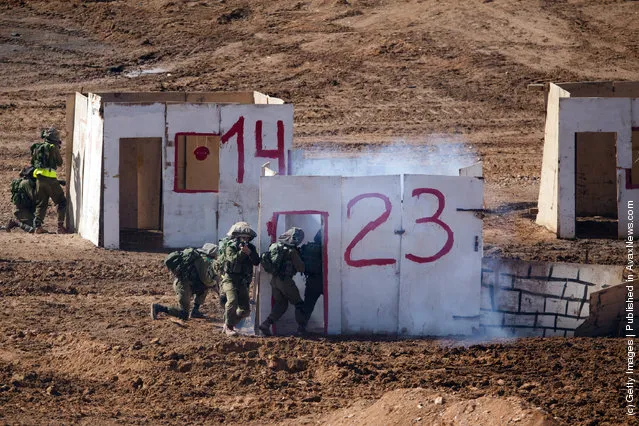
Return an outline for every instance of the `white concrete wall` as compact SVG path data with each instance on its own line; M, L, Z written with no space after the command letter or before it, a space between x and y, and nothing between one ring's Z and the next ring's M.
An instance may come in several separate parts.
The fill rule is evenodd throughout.
M138 105L111 103L105 103L104 108L104 205L103 219L104 227L104 248L119 249L119 232L120 228L119 219L119 150L121 138L136 138L151 137L162 138L165 145L165 104L157 103L145 105Z
M342 217L341 252L342 334L365 334L376 333L393 334L397 333L399 300L400 266L399 258L401 237L393 231L401 229L402 223L400 176L371 176L342 178Z
M271 161L270 167L281 175L287 174L288 150L292 148L293 126L293 105L229 105L221 107L221 119L220 132L223 137L220 153L220 187L218 207L219 211L219 236L225 234L236 221L245 221L253 226L257 225L260 169L263 163ZM281 128L283 132L282 163L280 168L280 160L267 157L257 151L256 126L257 121L262 121L262 149L274 151L278 149L278 122L281 122ZM237 133L241 130L242 136L243 159L241 159ZM224 135L229 136L224 144ZM239 130L233 134L234 129Z
M82 179L82 197L78 233L98 246L100 238L101 201L102 193L100 189L102 186L103 122L100 112L101 99L98 95L88 94L87 110L86 135L84 150L84 161Z
M183 247L193 245L201 245L206 242L216 242L218 238L217 221L216 216L218 208L218 194L210 192L175 192L175 137L177 133L193 133L220 134L220 106L216 104L166 104L166 123L167 141L164 152L163 185L163 239L165 247ZM228 169L220 161L220 174L229 173Z
M575 238L575 132L617 132L617 168L631 168L632 157L631 134L631 100L627 98L561 98L559 102L559 183L558 199L559 213L558 235L562 238Z
M544 145L538 205L538 214L536 219L536 223L545 227L553 232L557 232L558 224L558 179L559 163L558 165L559 142L558 138L559 132L559 99L565 97L570 97L569 93L556 85L551 83L549 89L547 101L547 108Z
M309 213L323 211L328 213L328 255L327 329L330 334L358 334L381 333L415 335L469 334L479 326L480 288L482 245L481 220L472 212L457 209L481 209L483 202L483 184L482 179L467 177L408 175L404 184L405 190L403 204L401 200L401 182L399 176L353 177L348 178L291 176L263 177L261 181L260 207L260 252L267 250L272 237L279 234L292 224L304 224L297 216L287 222L280 220L276 231L271 223L274 212L305 210ZM262 272L259 279L259 320L265 319L271 307L270 275ZM292 311L280 320L277 331L294 331Z
M304 211L315 216L325 211L326 219L324 225L325 241L325 298L324 305L316 305L315 310L322 310L326 315L325 331L329 334L339 334L342 328L341 321L341 235L342 231L341 208L341 177L311 177L274 176L261 178L259 233L258 249L261 253L267 250L273 239L286 230L284 220L280 220L280 227L272 223L274 213L297 212ZM258 322L266 319L271 309L271 298L270 275L260 270L258 281L259 292L258 297ZM279 323L279 332L287 329L285 323L292 324L292 307L288 307L290 311ZM306 236L312 240L313 235Z
M639 127L639 99L632 99L631 102L631 113L632 127Z
M66 149L72 149L72 154L70 174L68 178L69 194L69 198L67 206L67 214L69 221L70 231L79 232L79 227L81 222L82 196L83 190L82 183L85 158L86 132L88 108L88 98L77 92L75 94L74 111L73 146Z

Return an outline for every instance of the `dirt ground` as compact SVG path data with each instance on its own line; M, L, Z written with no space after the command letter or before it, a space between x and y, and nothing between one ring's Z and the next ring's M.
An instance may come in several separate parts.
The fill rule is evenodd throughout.
M44 125L65 126L65 95L77 91L205 91L258 90L295 104L295 144L328 156L361 151L370 145L437 146L484 160L486 214L484 230L486 256L623 265L624 247L618 240L596 238L564 242L536 224L529 210L537 204L544 130L543 93L526 89L529 83L593 80L634 80L639 64L639 2L618 0L414 0L410 1L354 0L199 0L95 0L39 1L3 0L0 7L0 188L5 188L29 159L28 148ZM19 231L0 234L0 420L8 424L138 423L351 424L467 423L476 424L555 422L562 424L626 424L622 401L624 342L612 339L530 339L491 343L433 340L251 338L225 339L219 335L220 311L213 296L205 306L211 321L195 320L182 325L166 320L149 322L148 305L153 301L171 301L170 280L162 265L163 253L104 251L73 235L32 236ZM9 219L12 210L8 189L0 199L0 218Z

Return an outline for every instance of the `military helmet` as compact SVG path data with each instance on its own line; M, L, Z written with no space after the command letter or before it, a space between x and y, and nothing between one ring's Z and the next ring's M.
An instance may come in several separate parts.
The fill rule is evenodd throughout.
M232 225L227 234L227 236L232 237L239 237L243 236L252 239L257 236L256 232L251 229L250 225L246 222L238 222Z
M42 130L41 135L42 138L47 140L47 141L55 143L59 143L61 142L60 133L58 130L53 127L50 127L50 128Z
M304 231L300 228L292 227L278 237L278 241L283 243L298 246L304 239Z
M215 244L211 243L207 243L202 246L202 248L198 249L198 251L210 257L216 257L218 248L219 247Z

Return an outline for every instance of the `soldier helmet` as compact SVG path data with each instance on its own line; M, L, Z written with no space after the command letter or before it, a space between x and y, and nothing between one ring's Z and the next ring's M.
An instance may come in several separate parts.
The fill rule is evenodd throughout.
M285 244L293 245L297 246L303 241L304 237L304 232L301 228L293 227L278 237L278 241Z
M216 257L218 248L216 244L211 243L207 243L202 246L202 248L198 249L198 251L210 257Z
M60 132L56 129L54 127L50 127L50 128L42 130L41 135L42 138L52 143L61 143Z
M250 239L256 238L257 234L251 228L247 222L238 222L232 225L227 234L228 237L247 237Z

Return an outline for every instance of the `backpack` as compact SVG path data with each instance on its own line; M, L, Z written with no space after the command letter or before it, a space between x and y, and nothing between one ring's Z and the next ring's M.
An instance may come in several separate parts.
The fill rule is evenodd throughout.
M178 278L185 278L190 271L192 265L199 256L197 250L192 248L188 248L183 250L170 253L165 259L164 263L171 272Z
M320 243L310 242L303 245L300 249L300 254L305 266L304 275L315 275L322 274L322 266L323 268L322 259L322 247Z
M31 164L36 168L46 168L55 169L57 168L57 164L54 157L51 153L51 151L54 147L54 145L50 143L46 142L39 142L33 144L30 148L31 153L32 157L31 160Z
M287 249L285 245L280 243L274 243L269 246L269 250L263 253L260 258L260 262L266 272L277 276L281 275L284 264L287 257Z
M33 205L33 201L29 195L25 190L21 184L24 178L19 178L12 180L10 188L11 190L11 200L13 204L19 207L29 207Z

